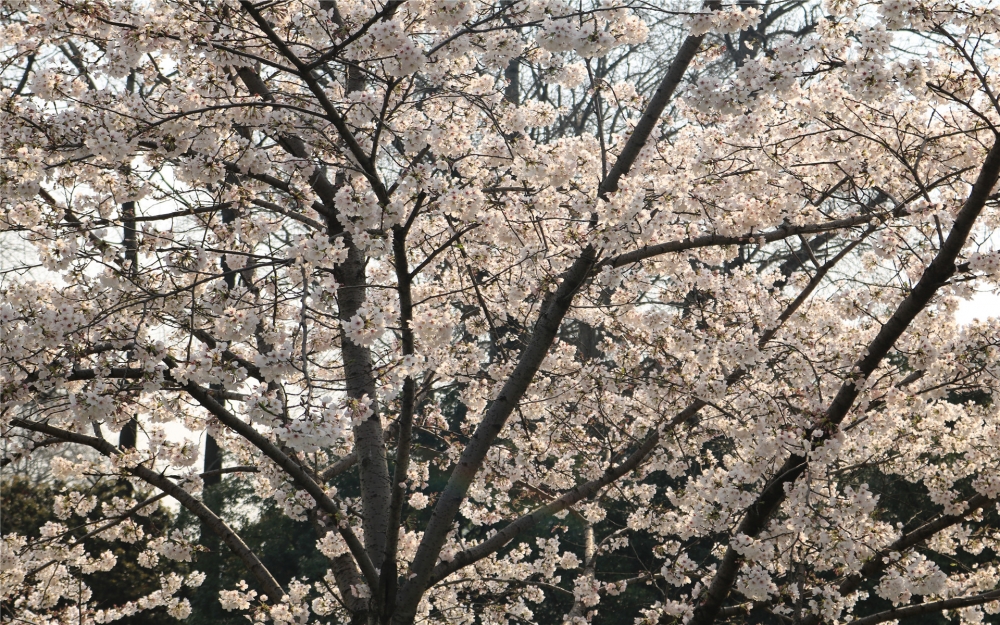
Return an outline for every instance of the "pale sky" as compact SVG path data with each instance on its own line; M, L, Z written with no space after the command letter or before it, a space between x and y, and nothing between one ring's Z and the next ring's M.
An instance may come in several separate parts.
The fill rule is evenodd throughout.
M963 301L956 313L956 321L961 325L965 325L971 322L975 319L984 320L988 318L1000 316L1000 294L989 292L982 292L977 294L970 300Z

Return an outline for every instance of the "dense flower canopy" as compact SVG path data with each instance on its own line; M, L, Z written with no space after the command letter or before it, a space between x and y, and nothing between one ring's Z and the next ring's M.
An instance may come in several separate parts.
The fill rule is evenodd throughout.
M658 597L614 622L877 623L935 612L972 624L1000 612L997 506L1000 489L1000 324L956 325L957 305L977 291L997 288L1000 154L999 4L977 0L777 0L696 4L669 1L455 0L5 0L0 11L0 224L6 252L0 282L0 412L6 464L51 444L91 448L98 455L52 461L57 476L97 475L130 481L132 497L103 501L70 491L53 501L58 519L33 536L3 535L0 604L5 622L102 623L161 607L181 620L191 612L184 589L200 585L198 536L179 531L146 535L134 518L167 495L196 517L244 564L247 583L221 591L221 605L261 623L532 623L547 596L572 595L567 623L600 621L630 586L645 585ZM325 577L280 584L202 493L224 472L250 481L290 517L312 523L330 567ZM83 590L87 574L117 565L69 530L97 509L92 536L144 545L139 565L190 561L189 574L164 573L160 590L138 601L98 608ZM910 485L931 503L918 517L893 523L871 480ZM642 570L625 577L608 564L638 544L652 546ZM537 531L553 517L567 520L560 533Z

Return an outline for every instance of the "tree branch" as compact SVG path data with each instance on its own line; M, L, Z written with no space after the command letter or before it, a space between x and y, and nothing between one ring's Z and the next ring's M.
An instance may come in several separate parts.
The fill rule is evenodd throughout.
M1000 590L995 589L981 594L913 605L905 607L892 609L852 621L852 625L874 625L888 621L908 618L925 614L970 607L1000 600Z
M835 434L860 392L860 386L874 371L912 321L930 302L937 291L955 273L955 262L1000 175L1000 141L996 140L988 153L967 200L957 215L948 237L909 295L901 302L892 316L882 327L852 371L851 378L844 382L819 424L809 430L819 429L823 434L812 439L812 448L818 447ZM808 457L795 453L783 464L750 507L734 533L754 537L762 531L785 498L786 486L792 484L808 467ZM730 545L691 620L691 625L709 625L714 622L735 581L742 558Z
M377 587L378 575L367 553L341 512L336 505L326 494L323 488L310 477L298 462L288 456L275 445L251 426L234 415L212 397L209 391L189 382L184 388L195 399L221 422L241 435L249 442L259 449L287 473L302 488L308 492L322 509L337 521L337 527L362 571L367 583L373 588Z
M203 503L168 478L141 464L127 469L132 474L173 497L219 536L254 576L270 600L279 601L285 594L281 587L256 556L235 532ZM90 446L109 458L121 454L120 450L104 439L71 432L51 426L46 423L38 423L16 418L11 421L14 426L48 435L65 441Z

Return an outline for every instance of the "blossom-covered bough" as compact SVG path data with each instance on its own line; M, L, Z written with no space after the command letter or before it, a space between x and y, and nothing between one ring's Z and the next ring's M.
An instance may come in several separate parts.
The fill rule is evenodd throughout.
M247 583L221 592L222 605L261 622L460 623L536 622L545 597L573 596L565 621L881 623L934 612L974 624L1000 611L997 505L1000 496L999 327L995 321L956 325L957 305L977 290L996 288L1000 257L989 234L998 226L1000 9L994 3L911 0L678 4L671 2L248 0L8 0L0 11L0 218L6 243L30 242L0 273L0 362L5 463L54 445L90 447L101 460L54 461L57 476L101 475L130 481L133 499L98 502L73 491L60 498L40 538L3 535L0 599L4 622L102 623L161 606L180 619L191 613L184 586L198 586L197 537L180 532L150 537L133 521L165 496L178 501L245 564ZM330 564L325 578L280 583L201 492L225 474L249 480L294 519L308 519ZM145 544L140 565L155 568L160 557L191 562L191 574L163 576L161 591L112 608L90 604L86 575L116 566L114 555L88 551L91 537ZM924 491L934 506L906 523L891 523L887 505L867 483L875 476ZM636 575L624 576L607 563L634 544L655 545ZM633 614L613 613L615 601L636 584L658 596ZM68 529L100 504L101 518L82 539ZM565 516L562 535L537 531ZM975 566L941 566L958 555Z

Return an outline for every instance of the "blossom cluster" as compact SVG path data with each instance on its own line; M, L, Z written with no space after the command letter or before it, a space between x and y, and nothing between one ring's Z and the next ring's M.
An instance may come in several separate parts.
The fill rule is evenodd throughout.
M31 623L109 622L155 608L182 620L192 612L185 593L205 579L196 535L150 527L151 499L169 491L181 505L203 513L208 441L222 450L225 467L288 518L307 523L328 566L316 579L294 580L276 597L256 564L246 568L256 581L221 590L220 606L260 623L352 622L385 598L380 573L397 570L400 606L422 623L537 622L555 594L568 602L566 621L578 625L605 618L704 623L713 600L729 614L763 610L804 621L845 622L898 606L976 595L997 586L1000 325L995 318L960 323L963 300L998 287L1000 256L989 239L1000 225L995 166L1000 12L981 2L823 0L789 14L772 5L695 11L657 2L474 1L229 3L18 0L0 13L0 405L4 465L42 458L46 447L88 448L93 457L68 452L47 463L53 479L70 484L93 478L127 480L128 489L103 501L69 485L49 502L54 519L30 537L5 533L0 554L0 602ZM158 572L183 562L187 576L164 573L160 589L138 600L97 607L86 589L88 576L122 565L98 540L135 545L139 565ZM893 490L904 491L942 526L930 537L915 531L926 518L901 515ZM639 585L658 592L633 615L614 612L639 596ZM957 614L971 624L998 607L986 602ZM244 528L214 525L232 547ZM705 595L714 582L729 584L723 603ZM76 540L78 524L102 528L95 537ZM964 570L940 564L956 556L977 566ZM380 560L394 536L394 570ZM373 578L357 546L381 565Z

